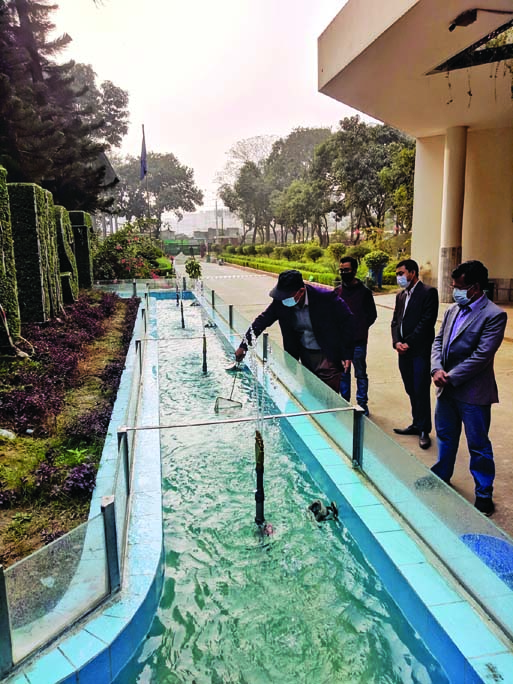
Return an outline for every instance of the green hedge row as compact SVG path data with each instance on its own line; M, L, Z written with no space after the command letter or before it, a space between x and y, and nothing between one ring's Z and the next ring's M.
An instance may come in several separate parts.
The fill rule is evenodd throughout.
M54 215L56 227L58 248L59 264L64 303L71 303L78 298L79 282L77 265L74 250L74 237L69 214L65 208L61 206L54 206Z
M78 272L78 277L79 287L88 289L92 287L93 283L93 265L91 245L91 240L90 240L92 224L90 216L86 212L80 211L70 211L69 216L73 232L75 247L75 255Z
M92 256L90 247L91 217L83 212L72 212L74 227L67 211L62 207L55 207L51 193L34 184L22 183L6 184L6 171L0 167L0 303L6 314L7 326L0 324L0 347L11 346L8 331L13 342L20 336L20 322L42 322L61 315L64 302L76 301L79 285L88 288L92 286ZM76 248L82 271L77 267Z
M6 179L7 174L4 168L0 166L0 303L6 315L6 320L12 339L20 335L20 315L15 261L10 208ZM0 348L11 347L9 335L4 324L0 320Z
M304 281L315 282L333 287L338 283L335 274L331 273L313 271L305 268L305 263L287 262L285 267L285 262L279 263L269 263L269 260L260 260L256 258L250 258L242 256L232 255L223 255L224 262L230 263L263 271L278 274L285 270L294 269L301 271Z

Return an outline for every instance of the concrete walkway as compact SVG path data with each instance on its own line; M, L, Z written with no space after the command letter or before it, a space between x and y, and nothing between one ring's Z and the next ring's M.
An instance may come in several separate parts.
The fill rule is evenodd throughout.
M436 461L437 450L434 430L432 434L433 443L430 449L423 451L418 445L418 438L410 436L398 436L393 431L393 427L405 427L411 423L410 405L402 383L397 364L397 354L391 344L390 324L396 295L376 294L378 317L370 332L368 353L369 393L370 418L383 430L428 467ZM496 376L499 389L500 403L493 406L490 436L493 444L496 464L496 475L494 497L496 512L491 519L513 537L513 462L511 444L513 433L513 305L505 305L509 317L505 339L496 356L495 363ZM203 281L227 303L232 305L250 321L270 303L269 292L275 283L275 276L227 265L220 266L216 264L202 262ZM456 491L473 503L474 499L473 481L468 469L468 454L465 438L462 434L455 473L452 482ZM271 340L281 346L281 333L276 323L268 330ZM439 314L439 326L448 304L441 304ZM432 411L435 405L434 387L432 387ZM178 265L179 275L183 275Z

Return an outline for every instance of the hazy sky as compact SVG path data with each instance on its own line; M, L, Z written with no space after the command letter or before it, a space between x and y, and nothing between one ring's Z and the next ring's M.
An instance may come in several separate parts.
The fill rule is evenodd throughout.
M353 113L351 109L317 92L317 38L342 7L346 0L143 0L104 0L96 6L92 0L57 0L60 6L53 16L59 32L68 32L74 41L62 57L93 65L99 81L108 80L129 92L130 127L121 151L139 156L141 144L141 123L145 125L147 147L149 151L174 153L181 163L193 168L197 185L205 192L206 207L212 205L215 192L214 177L224 166L228 149L239 140L259 135L275 134L283 137L298 126L336 126L340 119Z

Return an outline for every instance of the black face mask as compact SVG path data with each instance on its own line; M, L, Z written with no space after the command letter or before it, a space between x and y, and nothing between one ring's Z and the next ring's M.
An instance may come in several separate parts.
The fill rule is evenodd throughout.
M354 278L354 274L351 270L351 272L343 272L339 269L339 273L343 282L347 284L352 282Z

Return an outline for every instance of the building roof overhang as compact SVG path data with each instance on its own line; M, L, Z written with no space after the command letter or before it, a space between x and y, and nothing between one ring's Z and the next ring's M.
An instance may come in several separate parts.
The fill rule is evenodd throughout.
M448 0L443 3L437 0L349 0L320 37L318 43L318 74L320 91L360 111L418 137L440 135L453 126L466 126L471 129L482 128L504 128L513 126L512 67L506 62L508 50L496 55L501 60L488 62L482 55L472 59L472 51L481 50L487 36L513 22L513 0L481 0L476 7L475 0Z

